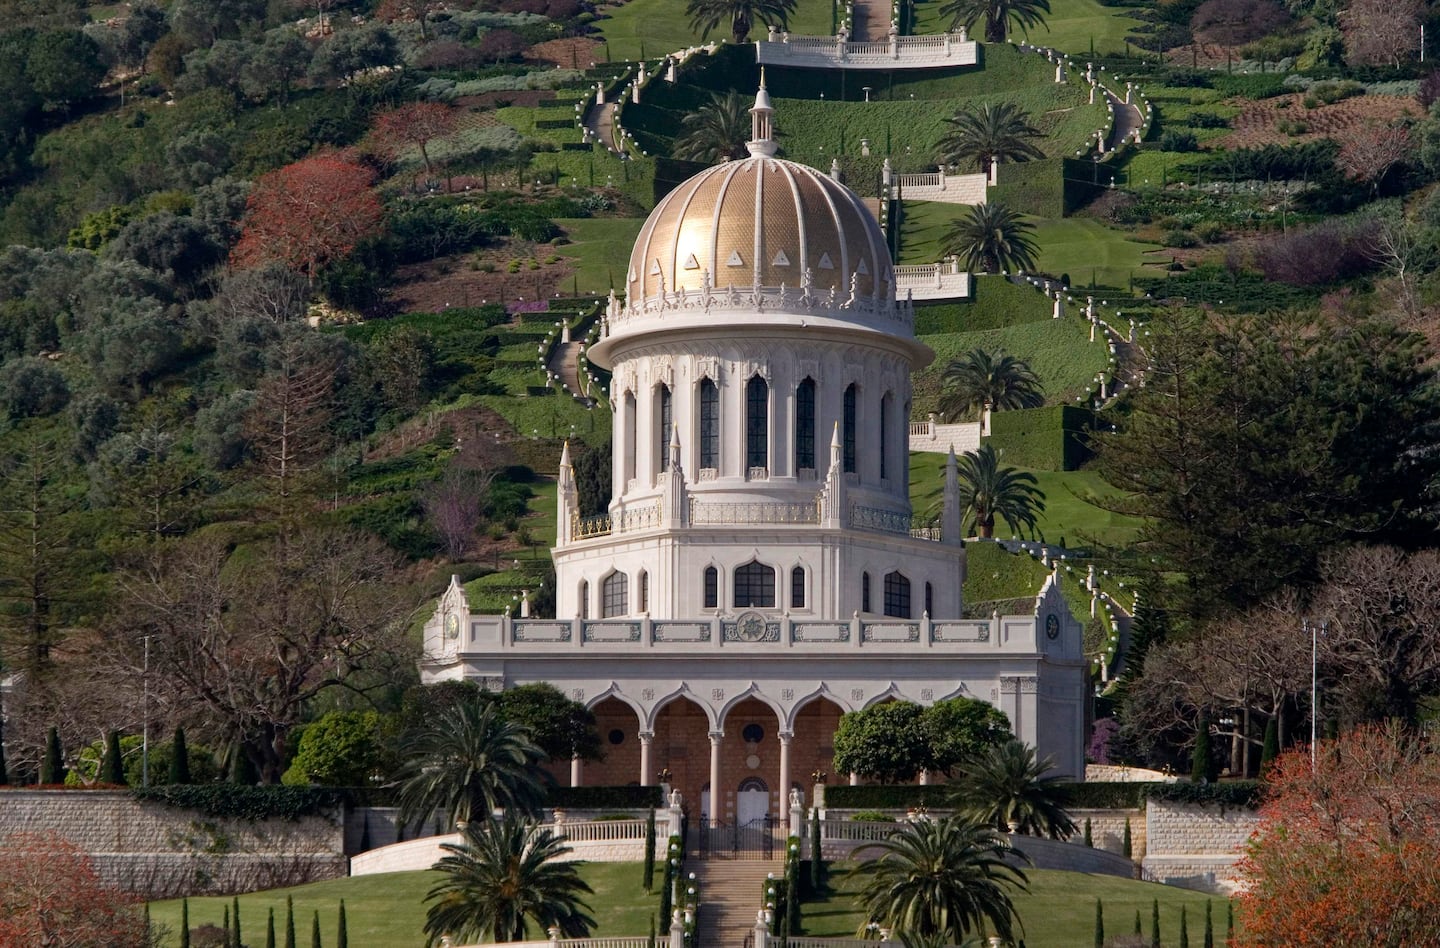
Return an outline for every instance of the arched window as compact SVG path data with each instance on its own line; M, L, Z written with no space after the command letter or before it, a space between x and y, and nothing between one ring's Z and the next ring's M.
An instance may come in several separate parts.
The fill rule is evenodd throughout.
M718 609L718 569L713 566L709 566L704 570L703 583L703 607L707 609Z
M815 469L815 423L816 383L807 377L796 389L795 442L795 470Z
M636 400L634 394L630 392L626 392L623 399L625 419L624 465L622 483L620 487L621 493L625 490L629 481L636 476L637 436L637 421Z
M775 578L775 569L755 561L751 562L735 568L734 575L734 590L733 603L736 608L774 608L776 599Z
M700 384L700 421L699 468L718 469L719 439L719 399L718 388L714 381L706 377Z
M754 375L746 384L746 467L751 468L768 468L768 384L762 376Z
M806 601L806 580L804 567L797 566L792 569L791 578L791 600L790 605L792 609L804 608Z
M588 619L588 609L589 587L588 581L582 580L579 585L578 592L578 617L582 620Z
M862 577L861 600L861 613L869 613L871 610L871 586L870 577L868 572L863 572Z
M857 390L855 385L851 384L844 392L843 405L842 433L843 445L843 472L848 473L853 473L857 471L856 460Z
M884 578L884 616L909 619L911 615L911 589L909 580L896 570L886 574Z
M890 453L890 413L893 400L891 394L887 393L880 400L879 416L880 476L883 480L888 478L888 457Z
M648 593L649 589L648 572L642 570L637 577L638 594L637 592L638 606L638 612L645 613L649 611Z
M657 447L658 469L661 473L669 470L669 448L672 436L672 402L670 388L662 384L658 387L657 400L657 417L659 421L657 428L658 443Z
M628 577L625 573L616 571L612 573L605 578L602 585L602 618L609 618L623 616L628 613Z
M933 598L933 588L931 582L925 582L925 612L932 617L934 616Z

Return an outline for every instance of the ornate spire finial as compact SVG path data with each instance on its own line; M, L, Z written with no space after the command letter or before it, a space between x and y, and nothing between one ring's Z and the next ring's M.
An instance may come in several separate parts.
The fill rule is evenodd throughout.
M773 116L774 110L765 83L764 71L762 66L760 83L754 105L750 111L752 118L752 140L747 143L747 149L752 157L773 157L778 147L773 139Z

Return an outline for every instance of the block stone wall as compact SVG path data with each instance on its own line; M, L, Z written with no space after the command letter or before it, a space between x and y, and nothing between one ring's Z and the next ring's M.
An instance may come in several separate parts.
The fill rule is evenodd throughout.
M348 865L343 846L343 827L340 813L289 820L248 821L210 817L200 813L137 800L127 791L39 791L15 790L0 793L0 841L16 833L54 834L70 841L90 856L100 876L108 883L154 898L185 894L239 892L344 876Z
M1146 824L1147 848L1142 864L1145 880L1221 894L1231 894L1239 887L1234 870L1244 846L1259 824L1259 813L1247 808L1222 808L1216 805L1185 804L1150 800L1147 807Z

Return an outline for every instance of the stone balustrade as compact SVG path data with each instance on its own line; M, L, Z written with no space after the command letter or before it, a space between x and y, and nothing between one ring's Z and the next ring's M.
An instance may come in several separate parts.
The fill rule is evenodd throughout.
M947 454L952 450L958 455L977 451L983 438L988 432L988 418L976 422L954 423L939 423L933 414L924 422L912 422L909 427L909 450L913 452L923 452Z
M950 66L972 66L978 64L978 43L970 39L964 30L952 33L903 36L892 33L887 40L876 42L851 42L844 31L835 37L795 36L772 29L765 40L755 41L758 64L803 68L846 69L920 69Z
M897 296L907 296L913 300L932 300L965 299L971 297L972 275L961 268L956 257L938 263L918 265L901 265L894 268Z

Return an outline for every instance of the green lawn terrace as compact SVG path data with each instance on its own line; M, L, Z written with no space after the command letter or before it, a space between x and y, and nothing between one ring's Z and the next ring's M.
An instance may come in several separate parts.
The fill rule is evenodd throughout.
M724 23L705 38L690 29L690 18L685 12L685 4L676 0L630 0L622 5L601 7L601 17L595 22L610 61L654 60L673 52L710 41L731 41L729 25ZM790 32L801 35L833 35L835 8L833 0L797 0L795 12L789 19ZM757 23L750 40L764 38L764 26Z

